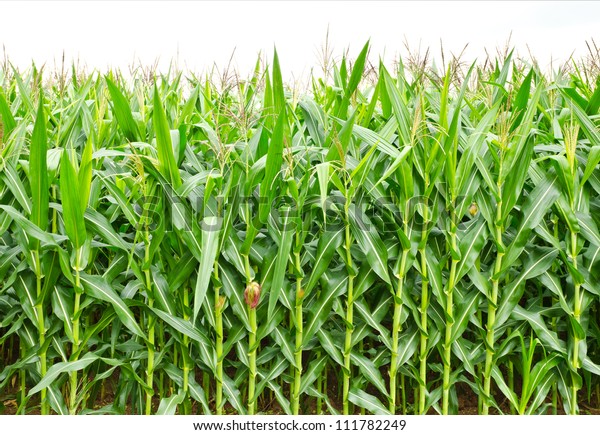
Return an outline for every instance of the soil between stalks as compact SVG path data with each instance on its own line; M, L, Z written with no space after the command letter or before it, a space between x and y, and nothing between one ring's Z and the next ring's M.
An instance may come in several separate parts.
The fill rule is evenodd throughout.
M458 383L457 391L459 406L459 415L478 415L478 396L466 386ZM2 406L0 415L15 415L17 411L17 404L16 399L18 391L11 388L0 402ZM258 410L261 414L274 415L286 415L275 400L269 402L268 397L264 397L259 403ZM581 414L600 415L600 398L592 395L590 403L583 400L587 399L580 394ZM99 409L112 403L114 396L112 386L116 385L116 379L112 379L107 384L104 399L95 403L92 409ZM304 405L304 415L316 415L316 400L309 400ZM27 410L27 415L39 415L39 403L32 399ZM507 400L503 400L496 391L496 397L504 413L509 414L510 410ZM193 402L192 415L201 415L201 410L197 402ZM329 397L334 398L338 396L337 388L333 385L329 390ZM234 409L227 403L224 414L229 415L236 415ZM158 409L160 400L156 397L153 402L153 410ZM558 415L565 415L560 402L558 408ZM341 411L341 403L333 399L333 404ZM427 415L438 415L432 407ZM412 393L407 395L408 402L413 403ZM491 409L489 414L499 414L495 409ZM129 408L124 415L131 415Z

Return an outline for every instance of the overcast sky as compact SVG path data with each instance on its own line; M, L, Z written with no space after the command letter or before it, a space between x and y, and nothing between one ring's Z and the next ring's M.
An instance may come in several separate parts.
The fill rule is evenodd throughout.
M549 66L550 60L565 61L574 52L576 56L587 54L586 42L594 38L600 45L600 3L596 2L389 2L287 2L146 2L142 1L124 2L46 2L0 2L0 39L10 60L20 68L27 67L32 61L49 66L59 63L64 49L67 61L78 58L92 68L104 69L108 66L126 68L135 61L150 65L159 59L159 66L164 67L173 59L178 59L180 66L202 71L214 64L224 68L235 48L235 66L245 73L252 67L260 50L270 56L276 43L284 74L289 78L302 76L319 63L321 49L329 26L329 39L336 56L348 48L353 58L369 37L372 43L371 60L383 55L390 60L398 53L406 56L405 41L414 49L431 47L433 53L439 53L441 40L446 51L459 53L467 43L466 56L468 60L483 56L483 48L495 54L497 46L504 46L512 32L511 41L521 55L527 55L529 47L542 66Z

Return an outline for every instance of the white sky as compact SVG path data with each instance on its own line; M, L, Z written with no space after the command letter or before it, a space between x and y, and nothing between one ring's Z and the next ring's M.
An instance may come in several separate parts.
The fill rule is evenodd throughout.
M319 53L329 25L329 38L336 56L349 48L351 58L355 56L369 37L372 43L371 60L383 55L390 60L398 53L406 56L405 40L412 49L431 47L433 53L439 53L441 39L446 51L459 53L467 43L466 60L483 57L483 47L495 55L496 47L504 46L512 31L511 42L521 55L527 55L527 45L545 68L552 58L557 62L565 61L574 51L576 56L587 54L586 42L593 38L600 44L600 3L596 2L370 2L290 2L147 2L143 1L123 2L47 2L0 2L0 41L13 64L21 68L29 67L31 60L51 67L59 63L64 49L67 62L78 58L89 67L103 69L110 66L126 69L135 61L148 65L159 59L159 66L164 69L172 59L178 58L180 66L203 72L215 63L221 68L226 66L235 47L234 64L244 75L252 68L260 51L271 57L273 44L276 44L286 81L302 76L319 63Z

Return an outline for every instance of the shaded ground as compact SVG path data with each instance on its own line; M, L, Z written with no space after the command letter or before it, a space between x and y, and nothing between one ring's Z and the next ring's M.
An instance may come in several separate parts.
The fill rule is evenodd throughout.
M478 397L469 387L463 384L456 384L459 407L459 414L466 415L478 415ZM18 391L13 385L0 396L0 415L16 415L18 405L16 399ZM579 404L581 414L600 415L600 398L593 394L589 403L582 393ZM259 411L264 414L271 414L278 415L283 414L283 410L274 398L272 400L267 392L259 402ZM97 400L92 409L99 409L111 404L114 399L114 389L117 379L110 379L106 384L106 388L102 400ZM342 404L334 398L338 398L337 384L333 383L329 389L329 397L333 399L331 404L341 411ZM303 414L316 415L316 400L311 398L304 402ZM28 403L27 413L31 415L39 415L39 409L37 397L33 397ZM495 395L504 413L509 414L510 408L507 400L502 400L501 395ZM195 402L192 409L192 414L201 414L202 410ZM236 414L235 410L226 405L225 414ZM409 404L413 402L412 393L408 393L406 398ZM560 400L558 407L558 414L564 414ZM159 399L155 398L153 409L158 409ZM433 408L427 413L433 415L437 414ZM496 409L491 409L490 413L497 413ZM406 410L409 415L411 410ZM548 414L552 413L550 408Z

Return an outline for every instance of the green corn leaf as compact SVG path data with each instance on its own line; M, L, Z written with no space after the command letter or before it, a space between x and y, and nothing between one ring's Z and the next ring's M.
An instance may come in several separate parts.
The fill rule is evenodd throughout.
M247 335L246 331L242 324L234 328L229 334L226 341L223 345L223 352L222 357L229 354L234 345L236 344Z
M346 155L352 136L355 123L355 118L356 112L353 112L349 119L344 123L337 137L335 127L329 137L328 135L327 141L330 145L325 160L328 162L335 160L345 160Z
M36 309L35 310L37 296L35 293L35 279L33 274L29 272L19 274L14 284L15 288L19 291L19 299L25 314L33 324L37 324L39 321L39 315Z
M137 322L132 312L106 281L100 277L88 275L83 273L81 275L81 281L85 291L95 298L109 303L113 306L118 317L131 332L145 340L148 339Z
M138 218L135 214L132 206L125 196L124 192L114 183L107 177L100 177L103 183L109 191L111 195L113 200L117 202L122 212L132 226L136 226L138 222Z
M558 338L556 332L550 331L539 313L533 311L529 311L518 305L513 308L513 315L516 319L528 321L536 335L544 346L553 350L561 355L565 355L566 347L564 342Z
M49 233L41 229L36 225L27 219L18 211L14 207L5 205L0 205L0 209L6 212L9 217L14 220L17 225L30 237L36 240L54 248L61 249L59 243L66 239L66 237Z
M194 313L193 317L195 322L205 298L214 264L217 253L218 242L220 230L220 222L218 218L213 216L208 216L204 218L202 233L202 245L200 261L194 296Z
M487 235L488 233L485 219L478 219L478 224L472 225L468 231L461 238L459 244L459 248L461 252L461 259L457 266L456 273L456 281L460 280L473 266L487 240Z
M275 114L279 116L284 113L285 105L285 98L284 94L283 81L280 68L279 59L276 49L274 49L273 61L272 74L272 85L273 99Z
M536 248L527 256L522 272L507 287L504 291L496 314L496 325L500 326L509 318L514 311L523 293L526 280L536 277L547 271L558 255L557 251L551 248Z
M50 385L47 389L47 393L50 403L51 408L59 415L69 415L68 409L64 402L61 392L56 385Z
M358 125L354 125L352 132L354 136L362 140L370 147L374 147L385 154L397 160L401 156L401 152L395 146L391 144L389 140L382 135L376 132Z
M273 381L269 381L267 384L274 393L278 403L282 408L284 412L288 415L292 414L290 403L288 399L284 393L282 388L277 382Z
M82 203L79 188L79 183L77 175L69 156L69 152L64 152L61 159L60 178L60 184L62 197L63 217L67 234L75 249L79 249L85 243L87 236L83 210L82 209Z
M386 346L388 349L392 349L392 343L390 339L391 333L378 321L373 316L367 305L361 300L356 300L354 303L354 308L357 314L361 316L364 321L370 326L377 331L380 339Z
M580 227L581 233L585 239L587 239L591 244L595 246L600 247L600 232L596 223L589 214L581 213L577 212L576 215L577 223L578 221Z
M406 103L397 86L394 82L392 78L384 67L382 67L381 72L387 94L390 100L392 109L395 117L397 127L401 141L401 145L411 145L411 130L413 122L412 116L409 113Z
M503 184L503 214L502 218L505 219L521 195L524 183L528 174L528 171L532 157L533 141L530 137L533 129L533 118L537 109L537 105L543 88L539 86L531 99L521 123L520 127L516 130L517 138L516 142L510 145L499 178L499 182Z
M516 128L521 125L523 119L525 115L526 108L530 93L532 79L534 71L535 70L531 69L527 75L523 80L515 98L512 109L517 114L511 124L511 131L515 131Z
M72 341L73 339L73 324L72 320L73 306L73 302L66 290L61 287L56 287L52 294L51 294L53 311L58 318L63 321L65 334Z
M306 392L309 386L313 384L319 376L325 367L327 360L327 355L322 355L321 357L312 361L309 365L307 370L303 373L302 378L300 389L301 394Z
M419 343L419 337L420 337L418 328L410 328L410 329L401 334L399 338L398 347L399 351L397 360L398 368L407 363L413 356L417 350Z
M321 108L312 100L306 99L298 103L303 113L310 136L316 146L323 147L325 140L325 134L324 127L325 117Z
M344 96L340 104L336 115L342 119L346 118L350 99L358 87L364 71L367 56L369 48L369 42L368 40L356 59L353 66L350 78L346 87L345 88Z
M153 308L153 312L161 319L170 326L182 334L194 340L200 350L200 358L214 373L216 365L216 354L208 339L198 328L194 327L190 321L171 315L159 309Z
M316 257L313 263L313 267L307 283L304 287L306 294L310 293L327 270L337 249L341 246L343 238L343 228L336 231L325 231L319 239L317 249Z
M89 352L75 361L56 363L49 368L46 374L39 383L29 390L28 396L35 394L51 385L60 374L70 372L82 370L100 358L96 353Z
M46 125L43 103L43 99L40 98L36 119L32 135L29 162L29 176L32 194L32 205L31 222L38 227L44 230L48 227L49 190L47 172L47 148Z
M291 364L292 366L296 366L296 363L294 355L294 350L292 347L293 340L290 333L285 329L278 326L273 331L273 338L280 347L281 351L288 363L287 365ZM266 377L265 380L269 380L274 379Z
M165 311L170 315L175 315L175 308L173 302L173 295L170 290L169 284L162 274L156 268L152 267L151 274L152 272L152 281L154 293L155 300L161 309Z
M365 214L358 214L353 204L349 213L350 222L350 226L352 234L357 241L368 262L376 273L386 282L390 284L387 262L387 251L379 235L376 231L374 226Z
M492 377L496 383L496 384L505 397L506 397L515 408L519 409L519 401L516 393L507 385L505 380L497 365L493 365L492 368Z
M134 119L128 102L117 85L112 82L107 76L105 79L112 101L115 116L118 124L126 138L130 141L140 141L144 138L142 138L137 125Z
M364 408L376 415L389 415L390 413L386 407L384 407L378 398L374 396L356 388L352 388L349 393L348 400L359 407Z
M596 80L595 90L588 102L588 106L586 108L586 113L591 116L596 115L600 107L600 80Z
M470 317L476 312L481 296L480 292L470 292L459 305L457 312L454 317L455 322L453 325L451 342L454 342L460 337L467 328Z
M223 391L228 400L233 407L238 413L242 415L246 414L246 410L244 406L241 401L241 395L238 389L233 381L228 376L224 374L223 377Z
M27 215L32 215L32 202L26 192L26 190L17 172L12 163L7 162L0 174L2 179L26 214Z
M190 338L194 341L198 343L203 343L207 341L207 339L199 329L193 326L193 325L190 321L180 318L158 309L154 308L153 310L156 315L166 323L182 334Z
M178 119L175 125L181 125L188 121L191 116L193 115L194 111L200 92L200 87L201 86L197 85L192 92L185 103L182 108ZM183 159L183 154L179 157Z
M456 169L456 174L458 178L456 182L457 186L457 194L462 196L467 194L466 186L473 169L473 165L480 152L482 146L493 123L496 119L496 114L498 110L499 106L495 104L485 115L479 122L474 130L470 135L464 151Z
M184 401L185 397L184 393L182 392L176 394L172 394L171 396L163 398L160 402L156 415L175 415L178 406Z
M526 412L527 415L538 414L543 414L546 412L545 407L541 406L546 399L549 391L552 386L555 382L556 376L552 371L545 376L536 389L530 404Z
M257 336L258 340L262 340L264 338L269 336L275 329L277 325L281 324L285 316L284 308L280 305L278 305L274 312L272 317L268 318L268 320L262 322L257 331Z
M360 371L367 381L375 386L384 396L388 396L388 394L385 383L383 377L373 362L367 358L355 352L351 353L351 358L355 365L357 365Z
M256 387L255 398L256 400L264 390L269 383L271 381L278 378L289 366L289 362L284 358L278 358L277 362L273 363L270 370L258 384Z
M246 286L233 269L225 263L220 263L220 274L224 292L231 305L235 315L240 322L244 325L247 331L251 331L246 305L243 299L243 293Z
M211 415L212 413L207 400L205 392L203 390L193 377L188 379L188 386L191 397L202 405L203 413L206 415ZM172 380L181 388L183 384L183 379L182 370L178 368L172 364L168 364L165 368L165 371L171 380Z
M310 305L309 309L310 313L307 321L304 326L302 347L306 346L309 340L313 338L329 317L331 313L331 309L335 299L344 293L346 289L348 279L346 277L338 279L333 278L327 281L322 288L319 297L314 304Z
M514 52L513 48L504 60L504 63L495 80L496 87L495 85L494 89L493 104L496 104L500 101L504 99L506 95L506 91L504 87L508 78L511 64L512 60L512 56Z
M551 156L556 170L558 180L562 188L563 192L566 192L567 197L570 203L574 202L575 190L575 183L571 169L566 157L562 155L556 156Z
M598 163L600 163L600 145L595 145L590 148L590 150L585 168L585 171L581 179L581 185L583 185L591 176L597 168Z
M336 345L334 340L330 333L320 328L317 332L317 336L322 347L331 359L336 362L340 366L344 366L343 357L340 348Z
M517 259L525 247L530 233L539 223L547 213L558 197L559 193L555 183L555 179L545 178L528 196L522 208L523 219L521 221L516 234L512 242L508 247L502 265L502 271L507 270Z
M172 143L171 134L164 109L157 89L155 85L154 89L153 108L153 122L156 138L156 144L158 152L158 168L160 172L166 179L170 181L174 189L178 189L182 183L175 157Z
M78 174L78 180L80 204L81 210L85 211L88 205L91 190L92 176L92 163L93 149L91 140L88 139L81 156L81 162Z
M271 79L268 73L268 67L266 67L264 72L265 82L265 88L263 94L263 99L262 103L264 108L261 115L266 127L270 129L272 128L274 123L273 116L275 112L273 100L273 88L271 83ZM261 141L257 148L256 159L260 158L265 155L266 151L266 142Z
M266 158L265 175L260 185L260 195L261 201L259 205L259 222L266 223L270 209L271 209L276 190L276 178L281 169L283 161L284 135L285 109L279 115L270 140Z
M592 119L585 111L577 102L573 97L573 94L569 93L566 89L561 87L560 90L566 97L576 103L570 105L570 109L572 110L576 117L579 125L587 137L590 141L592 145L597 145L600 141L600 133L597 126L595 124ZM582 104L588 104L583 102L582 102Z
M17 125L5 96L4 90L0 86L0 121L3 123L5 136L7 136L14 130Z
M105 216L89 207L84 213L84 218L87 225L90 229L91 233L99 235L101 237L109 244L111 248L116 248L126 252L128 252L130 248L130 244L125 241L114 229Z
M281 237L278 242L278 249L274 267L273 279L270 287L268 309L268 318L272 317L275 307L280 295L283 285L284 277L293 240L294 240L294 232L292 226L291 207L284 207L281 211Z

